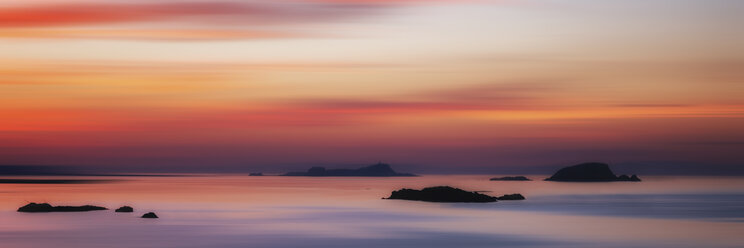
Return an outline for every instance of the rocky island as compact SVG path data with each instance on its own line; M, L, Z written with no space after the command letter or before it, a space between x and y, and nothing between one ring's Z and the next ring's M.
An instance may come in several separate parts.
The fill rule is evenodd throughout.
M504 195L500 197L497 197L498 200L524 200L526 199L523 195L514 193L516 194L510 194Z
M21 207L16 211L21 212L77 212L90 211L103 210L107 210L107 208L103 207L89 205L79 206L53 206L47 203L39 203L41 204L34 203L30 203L26 205Z
M123 206L115 210L115 212L132 212L134 211L132 207L128 206Z
M149 218L151 219L156 218L160 218L153 212L149 212L141 216L141 218Z
M382 163L372 165L356 169L327 169L323 167L312 167L306 172L291 172L283 174L282 176L299 176L322 177L411 177L416 175L408 173L399 173L393 170L388 164Z
M471 192L460 189L447 186L438 186L436 187L431 187L420 190L410 189L403 188L403 189L392 192L390 197L383 199L396 199L409 200L433 202L496 202L497 198L495 197L475 192Z
M475 192L466 191L461 189L448 186L439 186L435 187L429 187L421 190L407 189L406 188L392 192L390 197L382 199L395 199L421 201L432 202L479 202L483 203L488 202L495 202L498 200L524 200L525 198L520 194L505 195L501 197L495 197Z
M623 181L634 181L632 182L642 181L636 175L628 176L626 175L616 176L606 163L597 163L593 162L591 163L585 163L567 167L561 169L549 178L545 179L547 181L581 182L600 182Z
M490 181L530 181L532 180L528 178L523 176L504 176L506 177L501 177L491 178Z

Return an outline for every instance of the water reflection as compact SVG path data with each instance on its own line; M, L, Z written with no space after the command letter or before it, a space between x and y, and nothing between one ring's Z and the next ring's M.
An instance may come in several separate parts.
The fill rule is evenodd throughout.
M744 244L742 219L744 196L744 183L738 178L675 178L667 177L649 178L641 183L560 183L539 181L523 182L488 182L488 176L426 176L414 178L306 178L227 176L204 175L196 177L129 177L124 181L101 184L1 184L0 239L5 247L41 247L62 244L81 247L382 247L598 247L735 247ZM494 195L519 192L528 197L527 201L486 204L445 204L379 199L400 187L419 188L436 185L450 185L469 190L485 190ZM94 204L113 208L130 204L136 211L131 214L116 214L111 211L84 213L52 213L38 214L18 213L14 210L28 201L47 202L55 204ZM161 218L156 221L135 218L147 211L155 211Z

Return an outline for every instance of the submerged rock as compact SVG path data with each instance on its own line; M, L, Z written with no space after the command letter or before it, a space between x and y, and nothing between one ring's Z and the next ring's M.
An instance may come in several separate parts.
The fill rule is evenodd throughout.
M141 218L160 218L153 212L149 212L141 216Z
M81 206L53 206L47 203L39 203L41 204L34 203L30 203L26 205L21 207L16 211L21 212L77 212L90 211L103 210L107 210L107 208L98 206L87 205Z
M497 197L498 200L523 200L527 199L522 195L517 193L513 194L510 194L504 195L500 197Z
M133 212L133 208L129 206L123 206L115 210L115 212Z
M504 176L506 177L501 177L491 178L490 181L530 181L532 180L528 178L523 176Z
M557 181L580 182L598 182L621 181L642 181L635 175L629 177L626 175L616 176L609 167L609 165L602 163L584 163L578 165L562 168L549 178L545 179L547 181Z
M356 169L327 169L323 167L312 167L306 172L291 172L283 174L282 176L301 176L324 177L396 177L417 176L409 173L397 173L387 164L380 163Z
M439 186L437 187L433 187L425 188L421 190L407 189L406 188L392 192L391 196L383 199L394 199L409 200L433 202L496 202L497 198L495 197L475 192L471 192L460 189L447 186Z

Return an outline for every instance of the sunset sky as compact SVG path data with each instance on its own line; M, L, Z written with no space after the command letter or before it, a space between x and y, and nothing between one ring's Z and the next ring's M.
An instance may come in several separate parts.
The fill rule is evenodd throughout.
M632 165L641 170L646 166L716 173L744 173L744 20L744 0L546 0L274 0L270 1L82 0L0 0L0 165L77 165L100 169L178 171L253 171L278 172L318 165L342 167L386 161L401 171L463 173L508 171L593 161Z

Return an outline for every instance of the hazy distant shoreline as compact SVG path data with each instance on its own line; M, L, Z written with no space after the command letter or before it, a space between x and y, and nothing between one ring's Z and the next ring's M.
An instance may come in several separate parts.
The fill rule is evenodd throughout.
M121 180L96 179L95 179L0 179L0 184L78 184L101 183L106 183L110 182L121 181Z

